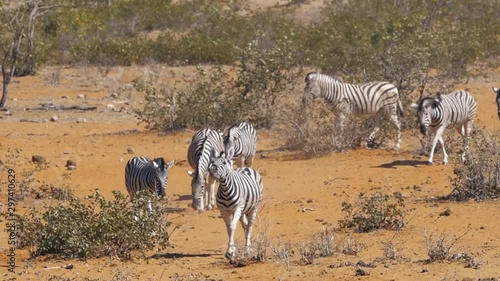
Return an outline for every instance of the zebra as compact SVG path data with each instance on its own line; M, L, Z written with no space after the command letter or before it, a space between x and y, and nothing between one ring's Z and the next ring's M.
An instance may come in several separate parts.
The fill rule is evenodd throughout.
M235 250L234 235L238 221L240 221L245 232L245 240L246 254L250 253L252 227L257 215L258 208L262 199L263 191L263 186L262 179L259 173L253 169L248 167L232 169L232 159L234 152L234 147L231 147L227 153L223 152L219 153L214 149L211 150L209 171L210 175L219 181L219 186L217 192L217 205L220 211L221 216L225 222L229 238L228 247L226 253L228 259L233 260L235 256Z
M224 136L224 142L225 152L230 148L228 147L234 146L234 152L233 159L237 159L236 160L237 167L243 167L243 165L248 167L252 167L254 159L256 152L256 144L257 140L256 131L252 125L243 121L242 123L232 126L227 129L227 135Z
M445 95L437 94L437 97L427 97L423 98L417 103L412 103L411 107L417 110L417 114L421 133L425 136L430 131L434 136L428 163L432 165L433 159L434 151L438 141L440 142L444 156L443 163L447 165L448 159L448 155L446 152L442 135L445 129L453 127L463 136L464 150L461 161L465 161L465 157L468 152L470 139L470 134L473 127L474 119L476 115L477 107L476 101L472 95L466 91L461 90Z
M315 72L311 72L306 75L305 80L306 85L304 89L303 103L306 107L311 101L317 97L321 97L333 105L341 131L343 132L346 115L358 114L360 115L375 114L382 110L388 112L392 121L397 126L397 139L395 149L399 150L401 139L401 123L398 117L397 110L403 118L404 113L398 90L394 85L387 82L376 82L361 84L352 84L344 83L335 77ZM376 134L380 129L377 124L367 139L367 147L373 143Z
M222 134L215 130L206 128L198 131L193 135L191 143L188 149L187 158L190 165L194 171L187 171L188 175L192 177L191 184L193 198L192 201L192 208L201 212L205 209L209 210L213 209L215 202L215 179L209 176L208 169L210 158L210 152L212 148L219 152L224 151L223 137ZM207 183L209 188L205 188Z
M125 185L131 199L132 201L137 193L143 190L147 190L158 196L164 197L166 194L166 186L168 178L168 171L174 164L174 160L167 163L165 162L164 158L156 158L152 160L146 157L132 157L127 163L125 169ZM148 207L150 211L152 210L151 201L149 201Z
M500 88L492 87L492 90L495 92L496 96L497 112L499 118L500 120Z

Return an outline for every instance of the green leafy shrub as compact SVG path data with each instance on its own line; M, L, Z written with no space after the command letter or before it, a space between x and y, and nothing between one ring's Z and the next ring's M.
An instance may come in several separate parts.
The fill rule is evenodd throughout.
M128 197L117 191L113 191L113 198L108 201L96 190L94 194L87 196L84 200L74 199L68 203L59 203L55 206L51 206L43 211L35 211L28 215L18 215L17 219L18 225L18 238L17 242L19 247L31 246L33 250L32 255L40 255L53 254L61 257L78 258L92 258L104 256L115 256L121 258L131 258L132 251L137 250L142 252L156 248L163 249L168 245L170 236L173 231L168 232L170 224L165 217L166 211L161 201L156 203L151 214L147 206L151 195L147 192L139 193L131 206Z
M339 220L340 227L345 228L355 227L360 232L367 232L378 229L398 230L402 228L407 224L406 217L409 210L405 209L404 200L401 194L396 192L391 196L384 194L377 193L366 198L362 192L359 196L357 206L353 206L351 203L345 202L342 203L342 211L345 215L343 220Z

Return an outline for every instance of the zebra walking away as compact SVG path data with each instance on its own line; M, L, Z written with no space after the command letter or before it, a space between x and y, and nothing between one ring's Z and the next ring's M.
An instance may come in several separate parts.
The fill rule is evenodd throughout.
M232 260L235 256L235 251L234 234L239 220L245 232L245 240L246 254L250 253L252 227L257 215L257 213L263 194L263 185L261 177L259 173L251 168L245 167L232 170L232 160L234 149L230 148L229 152L218 154L215 148L211 150L210 164L209 171L210 175L220 182L217 193L217 204L220 211L221 215L225 222L229 238L228 247L226 253L226 257Z
M158 196L164 197L166 194L166 186L168 178L168 170L174 165L174 160L167 163L165 162L164 158L156 158L152 160L146 157L132 157L127 163L125 169L125 185L131 199L132 201L138 191L147 190ZM151 201L150 201L148 206L150 211L152 210Z
M476 101L472 95L466 91L456 91L446 95L439 94L435 97L426 97L422 99L418 103L412 103L411 107L417 109L417 114L421 133L425 136L430 131L434 136L428 163L432 165L433 159L434 151L438 141L440 142L444 156L443 163L447 165L448 159L448 155L446 152L442 135L446 128L455 128L463 137L464 151L462 155L462 161L465 161L465 157L468 153L471 132L473 127L474 119L476 115L477 107Z
M224 136L224 143L225 151L228 151L228 148L232 146L234 147L234 152L233 159L237 159L236 160L237 167L243 167L243 165L248 167L252 167L254 159L256 152L256 144L257 140L256 131L252 125L243 121L242 123L232 126L227 129L227 135Z
M376 82L361 84L353 84L343 83L334 77L315 72L311 72L306 75L303 102L307 106L313 100L318 97L322 98L333 105L341 131L343 132L346 115L356 114L360 115L375 114L382 110L390 114L390 118L397 128L397 137L395 149L399 149L401 140L401 123L396 112L399 112L402 117L404 113L397 88L394 85L387 82ZM367 139L367 147L371 146L374 142L376 133L381 129L377 124Z
M202 212L205 208L209 210L213 209L215 202L215 179L208 174L208 169L210 158L210 152L212 148L219 153L224 151L223 137L222 134L215 130L206 128L198 131L193 135L191 143L188 149L187 158L190 165L194 171L188 171L188 173L192 178L191 182L192 196L193 194L192 205L193 209Z
M499 118L500 120L500 88L492 87L494 88L492 88L496 95L497 112Z

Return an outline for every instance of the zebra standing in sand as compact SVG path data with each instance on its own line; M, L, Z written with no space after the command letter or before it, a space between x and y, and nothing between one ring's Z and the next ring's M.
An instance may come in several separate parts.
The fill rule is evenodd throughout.
M492 90L495 92L496 96L497 112L499 118L500 120L500 88L492 87Z
M239 220L245 232L245 245L247 254L250 252L252 227L257 215L257 213L263 193L263 185L261 177L259 173L251 168L246 167L233 170L231 161L234 152L234 148L230 147L226 155L224 152L220 154L214 149L211 150L209 174L220 182L217 192L217 205L225 222L229 237L228 248L226 252L226 257L232 260L235 256L235 251L234 234Z
M456 91L446 95L439 94L435 97L427 97L423 98L417 103L412 103L411 107L417 109L417 113L420 126L420 130L423 135L427 135L429 130L434 136L428 163L432 165L433 159L434 151L438 141L440 142L444 156L443 163L447 165L448 159L448 155L446 152L442 135L446 128L456 128L459 133L464 137L464 151L462 155L462 161L465 161L465 157L468 152L470 137L477 109L477 105L473 96L466 91Z
M236 159L236 163L237 167L243 167L243 165L248 167L252 167L254 159L256 152L256 144L257 140L256 131L252 125L243 121L242 123L232 126L227 129L227 135L224 136L224 141L225 151L228 151L229 147L234 147L234 152L233 159Z
M174 165L174 160L167 163L165 162L164 158L156 158L152 160L146 157L132 157L127 163L125 169L125 185L131 199L132 201L138 191L147 190L156 195L163 197L166 195L166 186L168 178L168 170ZM150 211L152 210L151 201L149 201L148 207Z
M188 171L188 173L192 178L191 185L193 198L192 204L192 208L201 212L205 209L212 210L215 204L215 179L209 175L208 170L210 159L210 152L213 147L218 153L224 151L223 137L222 134L215 130L206 128L198 131L194 134L188 150L187 158L190 165L194 171Z
M353 84L343 83L335 77L315 72L311 72L306 75L305 79L306 85L304 89L304 97L303 101L306 106L314 99L318 97L324 98L325 100L333 105L342 132L346 115L357 114L376 114L382 109L389 113L392 121L397 126L397 139L395 148L399 150L401 139L401 124L396 112L398 111L402 117L404 114L398 91L394 85L387 82L377 82L361 84ZM380 129L377 124L367 139L367 146L373 144L376 134Z

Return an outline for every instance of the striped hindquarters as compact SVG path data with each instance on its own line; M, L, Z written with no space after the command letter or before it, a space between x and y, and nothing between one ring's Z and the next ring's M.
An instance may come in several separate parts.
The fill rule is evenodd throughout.
M143 190L148 190L153 193L160 195L164 195L164 186L160 177L158 169L157 164L150 159L146 157L134 157L127 162L125 170L125 183L128 192L132 199L136 193ZM165 179L163 182L166 180L166 172L164 175Z
M252 125L245 122L232 126L227 130L227 134L224 138L225 151L228 151L230 145L234 147L234 153L233 158L254 156L256 152L256 144L257 140L256 131Z
M453 127L460 126L475 118L477 111L477 105L474 98L469 92L461 90L463 91L458 91L445 95L441 95L437 98L441 100L440 101L434 111L433 110L431 127L438 127L444 125L447 127Z

